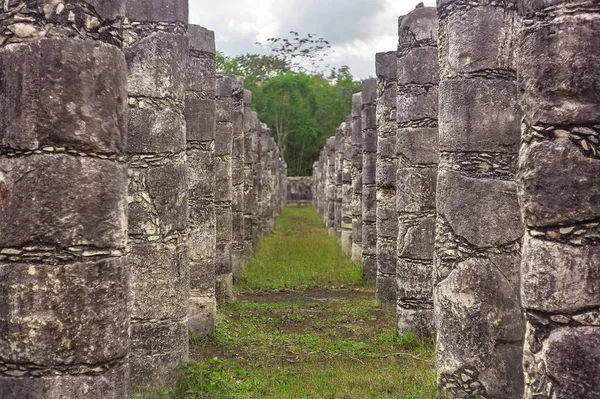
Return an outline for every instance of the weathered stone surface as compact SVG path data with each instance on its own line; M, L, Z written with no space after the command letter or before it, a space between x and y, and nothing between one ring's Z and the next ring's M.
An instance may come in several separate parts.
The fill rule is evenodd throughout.
M398 132L396 147L401 162L405 162L408 164L423 164L421 165L437 164L439 156L438 145L438 132L437 128L400 128Z
M600 114L600 93L597 89L600 84L600 50L597 45L598 26L600 19L599 15L583 14L553 20L544 24L535 24L523 29L520 51L519 76L520 103L530 122L535 124L539 121L550 124L585 124L598 123L598 114ZM537 2L527 1L528 6L538 8Z
M215 132L215 124L216 120L215 109L215 101L212 99L204 99L188 96L185 101L186 115L186 122L187 136L188 140L205 141L210 141L214 140Z
M180 22L187 23L188 19L188 0L154 0L150 2L146 0L127 0L127 16L130 21L153 21L176 22Z
M597 266L600 261L600 246L576 246L534 238L526 235L523 251L522 278L522 285L523 305L528 309L557 313L562 312L569 313L582 309L600 305L600 287L597 283L600 278L600 271Z
M125 266L120 258L99 260L93 259L62 265L29 264L22 262L0 264L0 310L2 317L0 324L0 358L9 363L43 365L51 368L86 364L91 366L123 358L127 355L129 344L129 268Z
M520 312L514 310L520 308L518 288L503 276L508 272L518 267L519 256L508 257L497 259L469 259L458 264L450 276L436 287L436 304L435 313L438 335L438 341L443 345L438 347L438 367L440 378L448 378L452 375L458 376L465 367L475 369L480 377L474 386L467 382L467 387L472 394L486 394L490 397L504 398L519 397L523 383L521 370L511 366L515 359L520 359L522 351L521 345L524 334L523 320ZM449 388L449 383L439 379L440 387L447 394L453 393L456 398L466 394L462 388ZM474 323L475 320L487 320L487 323ZM483 384L483 391L478 389Z
M520 113L517 101L517 92L514 82L500 79L494 80L474 79L441 80L439 88L441 101L439 111L440 137L440 150L453 152L460 151L466 152L471 151L483 152L514 153L518 151L520 136Z
M417 7L407 15L399 17L398 22L398 48L409 48L424 44L432 44L437 42L438 32L437 16L435 7Z
M187 325L186 321L156 322L149 321L144 323L132 323L131 334L132 347L131 360L132 371L138 374L132 374L138 384L153 384L157 381L173 383L176 377L176 367L187 360L189 341ZM153 361L148 361L148 357L152 357ZM184 304L187 306L187 299Z
M215 32L201 26L190 24L188 28L188 41L189 49L192 51L208 54L216 55L215 36ZM193 84L206 85L208 79L200 79ZM205 71L210 73L211 68ZM212 72L210 76L215 76ZM211 89L214 90L214 85Z
M596 397L600 396L600 354L598 350L600 343L600 330L596 327L581 327L575 328L567 327L554 330L548 338L546 351L547 355L546 366L547 375L555 382L552 389L554 397L565 398L574 398L579 399Z
M433 309L405 309L398 305L397 312L397 319L396 330L400 336L409 333L414 333L420 336L431 336L433 328L434 314Z
M432 216L417 219L414 223L399 223L398 242L398 256L412 259L423 260L433 260L433 249L435 234L435 228L436 218Z
M436 189L437 167L421 168L407 168L399 167L397 174L396 207L398 212L402 212L419 213L436 208Z
M515 12L501 7L474 7L459 13L453 13L442 24L442 34L439 39L443 42L444 55L441 59L440 72L443 77L452 76L463 73L472 73L496 70L514 70L514 55L515 39L518 28L518 20Z
M126 143L127 95L125 88L125 65L122 52L117 47L98 42L49 38L8 46L0 49L0 116L0 144L18 150L32 150L47 147L64 147L82 152L121 153Z
M378 300L384 303L395 303L397 296L397 290L395 273L391 276L387 276L378 274L376 282L376 296Z
M187 51L187 36L162 32L158 32L144 38L125 49L125 53L129 72L127 83L129 97L171 98L180 101L184 101Z
M3 233L2 246L17 248L35 243L45 246L67 247L78 246L90 246L100 249L125 248L125 234L127 221L126 214L126 198L127 192L125 166L112 161L59 154L52 154L13 158L1 157L0 162L0 216L0 229Z
M401 125L409 125L417 127L423 126L427 126L424 120L437 120L438 116L438 88L436 84L435 86L426 86L402 87L397 97L397 118Z
M553 226L559 224L573 224L600 218L600 161L583 155L581 150L568 139L561 138L553 141L534 142L529 145L524 145L520 156L519 167L520 197L525 223L529 226Z
M452 171L440 170L438 180L438 203L437 207L439 214L447 220L455 234L463 238L476 247L482 248L500 246L519 240L523 233L523 227L518 213L519 206L516 193L517 188L515 182L486 179L477 179L464 176Z
M185 120L178 110L168 108L159 110L149 109L131 108L129 112L129 125L127 142L128 152L138 154L146 154L156 152L170 152L175 153L185 150L185 131L186 129Z
M400 258L397 262L397 269L396 274L398 285L398 296L400 305L404 305L409 300L420 300L426 303L428 312L433 309L432 296L433 283L432 274L432 264Z
M132 246L129 256L129 265L132 271L132 279L131 283L133 292L132 318L140 320L165 319L184 319L187 314L187 303L189 292L189 264L186 246L177 247L170 244L139 244ZM156 265L162 265L158 269Z
M398 82L402 82L402 84L425 84L432 85L437 84L439 79L438 66L438 54L437 47L419 47L413 48L404 53L399 53L399 59L401 60L397 65L397 76Z
M17 378L5 376L0 376L0 397L5 398L33 399L46 398L58 398L62 397L71 398L108 399L120 399L130 397L130 376L129 365L120 365L101 374L93 375L64 375L35 378Z

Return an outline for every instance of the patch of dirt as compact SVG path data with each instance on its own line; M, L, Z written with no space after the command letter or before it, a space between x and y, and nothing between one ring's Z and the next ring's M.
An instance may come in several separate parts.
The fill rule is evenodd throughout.
M296 302L309 303L319 303L334 302L360 300L365 300L374 299L374 291L366 289L344 289L322 288L316 288L303 291L286 290L263 292L255 292L238 294L236 300L241 302L260 303L292 303Z

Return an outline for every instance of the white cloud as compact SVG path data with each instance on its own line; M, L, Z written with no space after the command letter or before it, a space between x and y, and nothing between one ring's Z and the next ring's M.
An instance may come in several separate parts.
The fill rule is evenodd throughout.
M375 52L395 50L397 39L397 20L399 16L410 12L419 1L395 0L265 0L229 0L225 1L211 0L190 0L190 22L201 25L215 31L218 49L231 56L246 53L263 53L267 50L256 45L257 41L265 43L269 37L285 37L291 29L301 34L314 33L330 42L335 52L328 57L327 62L332 66L349 65L354 76L362 78L374 75ZM428 6L435 6L435 0L428 0L424 2Z

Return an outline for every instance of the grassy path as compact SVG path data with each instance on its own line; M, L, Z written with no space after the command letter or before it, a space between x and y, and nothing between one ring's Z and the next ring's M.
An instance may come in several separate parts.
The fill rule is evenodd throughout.
M433 343L416 342L412 336L398 337L394 333L395 309L374 302L374 288L363 284L360 270L342 255L337 239L329 236L313 208L286 208L274 233L264 241L247 268L245 282L238 287L237 302L219 308L219 320L216 334L204 340L192 339L190 347L191 362L181 369L181 379L175 392L157 393L147 399L246 398L378 398L427 399L436 398Z

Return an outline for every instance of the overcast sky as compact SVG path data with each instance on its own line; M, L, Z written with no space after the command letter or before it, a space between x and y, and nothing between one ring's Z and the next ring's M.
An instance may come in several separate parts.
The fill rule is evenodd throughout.
M247 53L265 53L269 51L256 45L256 41L264 43L271 37L288 37L288 31L298 31L303 38L308 33L313 33L330 42L333 52L327 58L328 64L337 67L345 64L350 66L352 74L357 78L364 78L374 76L375 52L395 50L397 45L397 17L411 11L422 0L190 0L190 22L215 31L217 49L231 56ZM435 0L425 0L425 6L435 6Z

